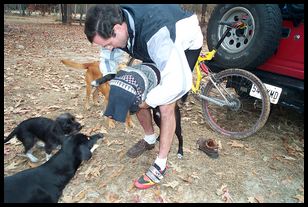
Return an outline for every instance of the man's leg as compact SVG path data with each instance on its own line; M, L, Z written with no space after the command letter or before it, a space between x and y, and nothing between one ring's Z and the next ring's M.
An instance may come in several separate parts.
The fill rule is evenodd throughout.
M154 162L153 166L150 167L148 171L137 180L134 183L137 188L144 189L151 187L160 182L164 175L166 171L166 167L167 157L170 150L176 126L175 114L174 111L176 102L166 105L160 106L161 118L160 138L159 153L155 161Z
M140 109L136 114L137 117L145 133L145 137L137 142L135 145L128 150L127 155L128 156L132 158L135 158L139 156L144 152L152 149L155 147L156 137L154 132L154 128L152 122L152 117L150 109Z
M175 134L176 123L175 119L175 115L174 110L175 112L175 102L170 104L160 106L161 116L161 120L160 139L159 153L158 156L160 158L167 158L167 156L170 150L174 134Z
M154 128L152 122L152 117L150 109L146 108L148 109L140 109L136 114L137 117L143 129L144 129L145 135L150 135L154 133Z

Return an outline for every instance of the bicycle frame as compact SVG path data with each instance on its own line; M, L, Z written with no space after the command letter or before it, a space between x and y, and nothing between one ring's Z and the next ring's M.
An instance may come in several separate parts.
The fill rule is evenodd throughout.
M200 92L200 85L202 77L200 67L201 64L205 64L202 62L212 60L221 44L227 35L228 33L232 28L233 27L228 27L225 32L224 32L222 36L215 47L210 51L205 53L200 53L199 57L198 58L194 68L195 68L197 76L196 84L194 85L193 83L192 88L192 92L195 93L195 94ZM203 71L205 72L206 68L204 68ZM206 67L205 65L204 67Z

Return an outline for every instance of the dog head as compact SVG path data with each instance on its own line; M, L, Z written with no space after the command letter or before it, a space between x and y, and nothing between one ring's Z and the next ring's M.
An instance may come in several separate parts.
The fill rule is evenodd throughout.
M92 154L91 150L94 145L97 141L99 139L104 137L104 135L100 133L93 135L89 137L81 133L79 133L69 137L64 143L61 149L62 150L66 153L69 154L71 154L77 157L77 159L81 161L85 160L89 160L92 156Z
M65 135L69 135L74 134L80 131L82 127L81 124L76 121L74 116L69 113L64 113L55 119L56 122L61 128Z

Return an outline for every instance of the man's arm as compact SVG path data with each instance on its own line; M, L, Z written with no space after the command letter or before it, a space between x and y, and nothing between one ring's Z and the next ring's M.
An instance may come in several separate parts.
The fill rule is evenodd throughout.
M161 75L161 83L154 88L150 91L148 93L145 101L149 106L154 107L172 102L177 96L179 92L178 86L175 85L179 84L182 85L182 83L178 83L182 78L179 81L177 77L181 77L183 76L181 67L183 67L182 63L183 54L179 54L176 48L175 44L170 37L169 30L165 27L159 30L147 43L148 51L151 58L157 67L160 71ZM171 77L175 80L170 80L170 72L174 73L176 74ZM168 77L168 79L165 78Z

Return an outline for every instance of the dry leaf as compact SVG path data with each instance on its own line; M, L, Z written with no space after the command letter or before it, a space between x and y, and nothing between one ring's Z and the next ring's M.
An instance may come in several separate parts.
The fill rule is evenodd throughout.
M255 198L251 196L252 197L248 197L247 199L249 203L255 203Z
M27 164L31 167L29 168L34 168L40 166L38 165L42 165L38 162L34 163L30 161L27 162Z
M8 155L9 154L10 150L5 144L4 146L4 155Z
M20 163L18 163L14 161L13 162L9 164L9 165L5 167L5 170L11 170L15 169L18 165Z
M110 203L118 203L119 201L119 195L116 194L111 192L108 192L106 196L106 200Z
M182 172L182 171L181 167L176 164L172 163L174 162L169 161L171 165L171 166L174 170L178 172Z
M263 196L259 195L258 195L254 197L256 198L254 199L256 199L258 203L264 203L264 199Z
M283 155L282 157L287 160L297 160L294 158L289 156Z
M188 121L192 118L186 117L182 117L181 119L184 121Z
M231 142L226 143L232 146L231 147L239 148L243 148L244 146L244 145L234 140Z
M132 200L134 200L131 202L136 203L141 203L141 199L139 195L134 195Z
M191 175L191 177L196 179L200 179L200 178L197 173L198 172L193 172Z
M181 178L184 182L187 182L191 184L192 182L192 177L188 175L185 175L185 177L179 176L177 177Z
M189 148L183 147L183 151L185 152L192 153L193 155L193 150L192 152Z
M74 197L73 201L76 202L80 201L85 198L86 193L85 192L83 189L82 191L81 191L75 196Z
M105 127L102 125L99 132L104 134L108 134L108 133Z
M304 196L302 195L295 195L297 196L293 196L293 198L297 199L299 203L304 203Z
M170 182L166 184L161 184L167 187L172 187L173 189L180 184L179 183L178 181L174 181Z
M63 195L62 197L62 201L65 203L73 203L74 201L73 202L73 197L71 196Z
M216 190L216 194L218 195L222 195L224 193L224 189L228 186L225 184L223 184L220 188Z

